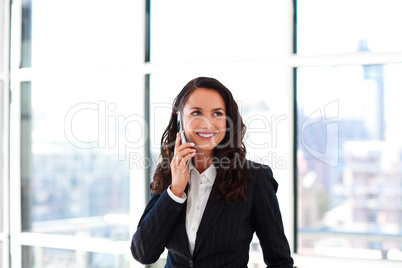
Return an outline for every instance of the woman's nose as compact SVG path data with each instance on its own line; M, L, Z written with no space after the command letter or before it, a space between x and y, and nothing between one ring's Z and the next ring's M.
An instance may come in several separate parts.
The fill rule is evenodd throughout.
M212 125L212 124L211 121L212 123L211 119L208 118L204 116L200 118L199 128L210 129Z

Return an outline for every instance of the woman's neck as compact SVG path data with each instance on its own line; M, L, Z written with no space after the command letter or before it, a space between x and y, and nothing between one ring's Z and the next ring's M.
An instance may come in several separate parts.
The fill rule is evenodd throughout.
M193 158L193 162L192 160L194 166L200 174L206 170L212 163L212 153L198 152L197 153Z

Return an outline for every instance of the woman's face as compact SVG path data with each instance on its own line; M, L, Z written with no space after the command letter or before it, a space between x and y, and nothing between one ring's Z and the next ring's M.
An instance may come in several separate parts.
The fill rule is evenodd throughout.
M226 131L226 110L224 101L220 94L215 90L203 88L199 88L190 94L183 108L183 121L185 135L188 141L196 144L197 153L203 152L209 155L215 147L224 139Z

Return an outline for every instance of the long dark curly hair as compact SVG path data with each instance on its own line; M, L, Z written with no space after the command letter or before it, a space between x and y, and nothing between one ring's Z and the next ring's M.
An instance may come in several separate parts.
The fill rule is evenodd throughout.
M175 141L178 130L176 112L182 110L190 94L199 88L204 88L217 91L222 97L225 103L226 113L226 131L224 139L214 148L213 155L213 163L217 169L216 182L217 184L216 201L224 201L230 204L242 199L247 200L245 192L248 180L252 177L246 161L246 149L243 140L246 129L239 112L238 106L231 93L224 85L214 78L204 77L198 77L188 82L174 100L170 121L161 138L161 152L160 156L161 160L156 168L153 179L153 185L152 192L160 194L171 184L172 180L170 164L174 154Z

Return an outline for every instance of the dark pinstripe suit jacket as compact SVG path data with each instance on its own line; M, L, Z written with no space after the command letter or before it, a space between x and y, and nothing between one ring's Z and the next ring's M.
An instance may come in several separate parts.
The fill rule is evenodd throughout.
M156 262L166 247L168 251L166 267L219 267L238 268L247 267L249 256L249 247L254 231L258 235L263 252L264 260L268 267L293 267L293 260L290 255L289 245L284 233L281 216L276 196L276 192L278 185L273 177L271 169L267 166L248 161L253 177L248 183L247 192L248 201L240 201L231 206L224 203L215 201L216 191L216 182L213 187L198 229L193 256L190 252L189 243L185 227L186 203L180 204L171 199L166 190L162 195L153 195L150 200L139 223L138 228L132 238L131 251L135 259L141 263L148 264Z

